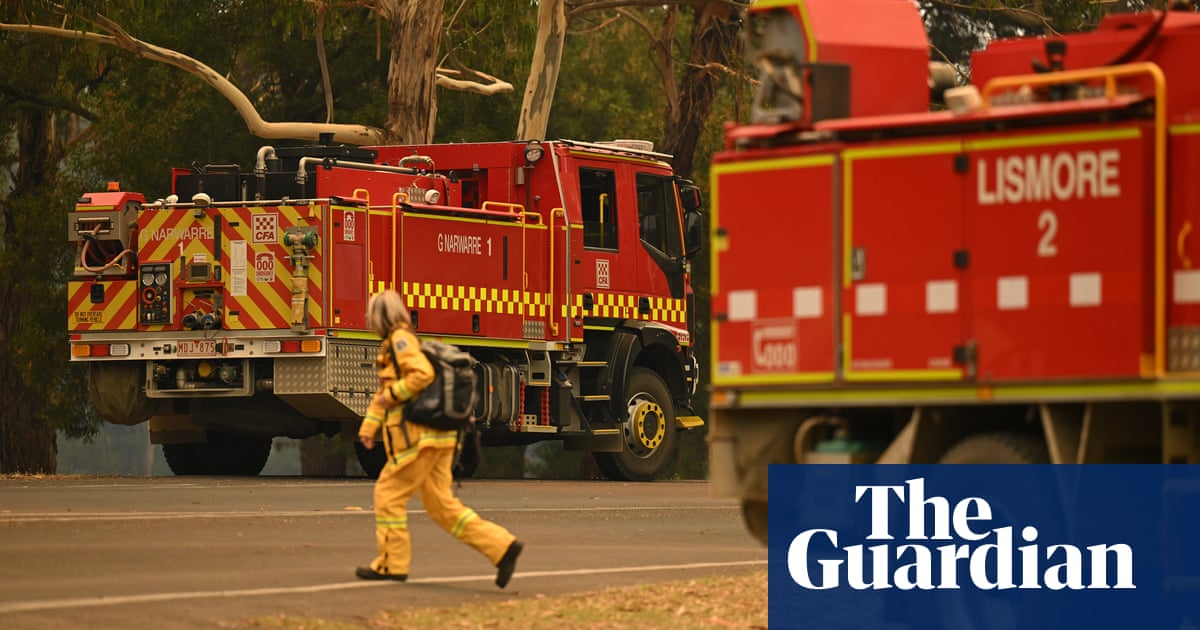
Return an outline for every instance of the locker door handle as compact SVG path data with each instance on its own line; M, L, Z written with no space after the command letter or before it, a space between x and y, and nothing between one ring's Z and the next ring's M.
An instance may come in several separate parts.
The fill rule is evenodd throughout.
M866 255L864 247L852 247L851 254L850 269L852 281L860 281L865 279L866 275Z
M1192 230L1192 226L1190 221L1185 221L1178 234L1177 239L1177 252L1180 259L1182 267L1186 269L1191 268L1191 260L1186 251L1186 244L1189 236Z

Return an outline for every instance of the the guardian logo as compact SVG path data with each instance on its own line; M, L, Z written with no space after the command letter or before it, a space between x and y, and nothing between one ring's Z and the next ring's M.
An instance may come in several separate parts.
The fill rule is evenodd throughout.
M853 503L860 509L869 510L869 531L864 542L844 540L836 529L817 528L804 530L791 539L786 551L787 573L795 584L810 591L848 587L855 590L949 590L967 588L986 590L1018 589L1064 591L1135 589L1133 547L1119 542L1081 546L1041 542L1036 521L1020 526L994 526L993 507L987 499L973 495L954 502L943 496L926 496L925 478L913 478L901 484L854 484ZM1039 514L1025 514L1020 516L1036 519Z

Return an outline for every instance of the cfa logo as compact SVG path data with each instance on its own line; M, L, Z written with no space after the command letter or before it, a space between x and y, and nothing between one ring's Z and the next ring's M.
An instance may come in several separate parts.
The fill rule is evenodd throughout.
M993 508L985 498L971 496L953 503L944 496L925 496L925 478L915 478L901 484L855 485L853 502L869 510L869 532L864 541L879 543L840 546L838 530L818 528L805 530L792 538L787 548L787 571L793 582L804 589L823 590L846 586L855 590L951 590L969 587L984 590L1082 590L1133 589L1133 549L1127 544L1096 544L1082 548L1067 544L1039 544L1039 529L1031 523L1015 531L1013 526L992 527ZM904 536L898 541L892 525L906 520Z

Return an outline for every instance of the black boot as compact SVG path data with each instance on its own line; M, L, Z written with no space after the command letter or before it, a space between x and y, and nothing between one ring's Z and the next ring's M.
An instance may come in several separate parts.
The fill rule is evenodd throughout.
M515 539L510 545L497 565L498 573L494 584L501 588L505 588L514 573L517 559L523 548L523 544Z
M379 573L369 567L357 567L354 574L359 578L369 580L394 580L404 582L408 578L407 574L395 574Z

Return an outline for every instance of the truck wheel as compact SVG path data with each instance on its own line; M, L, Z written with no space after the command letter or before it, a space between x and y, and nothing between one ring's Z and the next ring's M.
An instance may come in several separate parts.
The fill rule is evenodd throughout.
M174 475L179 476L198 475L205 474L197 452L197 443L173 443L162 445L165 460Z
M668 388L658 374L647 368L637 367L632 370L627 387L627 416L619 426L624 436L624 449L618 453L594 453L595 458L599 467L609 479L621 481L652 481L666 465L674 452L676 440L675 413Z
M764 546L768 546L768 503L764 501L743 500L742 505L742 517L747 530L754 538Z
M461 450L453 470L454 479L464 479L471 478L477 470L482 458L481 446L474 443L468 443L467 440L478 440L478 433L467 433L462 436L463 443L460 446Z
M1045 444L1039 439L1033 436L1014 433L996 432L977 434L964 438L946 451L938 463L947 464L1042 464L1049 463L1049 456Z
M360 441L354 441L354 449L359 463L368 478L377 479L387 461L386 451L381 442L377 443L373 449L366 449Z
M1062 625L1045 616L1047 612L1015 607L1011 601L998 597L993 592L978 592L967 590L939 594L938 598L925 602L919 596L916 602L910 601L913 626L938 630L955 630L968 627L985 630L1018 628L1049 623L1046 627L1058 627ZM1043 441L1035 436L1008 432L991 432L968 436L949 448L938 462L942 464L1044 464L1049 462L1048 451ZM1040 507L1036 512L1047 520L1040 522L1041 526L1056 522L1056 517L1061 518L1060 508L1052 503ZM994 511L1011 516L1011 508L1001 502L992 501ZM1022 616L1030 614L1036 615L1036 624Z
M205 473L211 475L254 476L261 472L269 457L273 441L271 436L251 434L238 434L215 432L209 431L207 443L195 444L199 461L202 465Z

